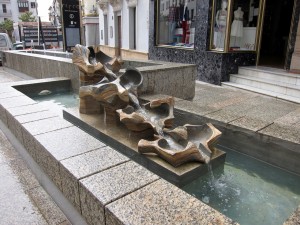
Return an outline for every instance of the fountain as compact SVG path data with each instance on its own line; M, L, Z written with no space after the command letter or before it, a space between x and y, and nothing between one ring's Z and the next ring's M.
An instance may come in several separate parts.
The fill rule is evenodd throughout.
M143 82L143 77L138 69L132 68L127 68L124 74L117 75L122 65L122 59L116 57L112 58L106 55L97 48L76 45L73 55L73 63L77 65L80 71L80 82L79 95L80 101L79 112L85 114L98 114L104 111L105 119L105 124L116 125L122 123L136 136L140 138L138 142L138 152L142 154L151 155L155 154L170 164L174 167L178 167L186 163L191 162L209 163L216 150L213 146L217 139L221 136L221 132L210 123L202 125L192 125L188 124L171 129L173 125L174 116L173 115L174 101L173 97L152 100L148 103L144 104L140 104L138 98L137 91Z

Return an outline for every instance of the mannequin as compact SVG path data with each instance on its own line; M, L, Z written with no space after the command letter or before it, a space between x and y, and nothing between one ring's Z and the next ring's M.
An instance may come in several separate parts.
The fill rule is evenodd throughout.
M180 18L183 31L182 42L183 43L185 43L186 35L186 33L188 29L188 23L187 23L189 19L189 11L187 6L188 2L188 0L185 0L184 5L181 4L180 7Z
M227 19L227 1L223 0L221 5L221 9L217 11L216 16L216 23L218 30L216 47L219 48L224 48L225 35Z
M168 25L169 29L169 43L173 43L174 32L176 27L176 22L178 19L177 7L176 6L173 0L173 5L169 7L169 14L168 18L169 26Z
M238 47L239 43L237 43L243 36L243 18L244 12L243 12L241 7L238 7L238 9L234 11L234 19L231 28L231 36L235 37L234 43L236 47L237 45Z
M240 37L244 36L243 35L243 17L244 13L241 8L242 7L238 7L238 9L234 11L234 19L232 25L231 32L231 36Z

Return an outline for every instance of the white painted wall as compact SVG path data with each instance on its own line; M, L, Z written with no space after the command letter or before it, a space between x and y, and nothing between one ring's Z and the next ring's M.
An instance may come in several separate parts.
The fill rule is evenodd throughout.
M112 6L108 3L107 24L107 29L106 33L103 11L99 8L99 25L100 41L100 45L105 45L105 32L108 36L108 46L112 47L116 46L117 35L116 34L118 28L116 27L117 21L117 15L121 15L122 19L122 49L128 49L132 48L132 44L130 44L130 32L132 32L132 24L129 23L130 19L129 14L129 9L127 5L127 1L123 0L122 10L118 12L113 12ZM149 0L138 0L136 11L136 49L134 50L141 52L148 53L149 41ZM103 39L101 39L101 32L103 32ZM111 28L113 35L111 38Z
M128 24L129 18L129 8L127 6L127 1L123 0L123 7L121 13L122 11L122 49L129 49L129 22Z
M115 20L117 20L117 17L113 11L113 9L111 5L109 5L108 8L107 20L108 26L108 46L114 47L116 46L115 43L116 38L115 27Z
M104 17L103 12L98 5L99 19L99 24L100 38L100 42L99 40L100 45L105 45L105 32L104 21ZM102 36L101 34L102 32Z
M149 41L149 0L140 0L138 1L137 10L137 14L136 18L137 22L137 37L136 50L142 52L148 53Z
M97 11L96 0L82 0L82 4L84 5L83 10L84 8L84 14L85 16L94 12L93 9L96 10L97 13Z

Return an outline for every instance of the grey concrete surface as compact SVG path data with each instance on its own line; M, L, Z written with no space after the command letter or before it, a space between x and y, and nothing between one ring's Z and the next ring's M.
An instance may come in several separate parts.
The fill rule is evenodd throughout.
M21 157L8 140L2 131L0 129L0 198L1 224L14 224L30 225L34 224L45 225L66 225L71 224L66 217L52 199L39 184L35 177ZM18 77L3 71L0 66L0 83L22 80ZM9 96L10 88L0 89Z

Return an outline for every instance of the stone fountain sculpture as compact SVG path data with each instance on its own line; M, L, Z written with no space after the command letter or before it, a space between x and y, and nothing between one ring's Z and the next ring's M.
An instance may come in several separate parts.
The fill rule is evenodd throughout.
M137 90L142 84L143 78L140 72L134 68L127 68L124 74L118 75L116 74L120 69L123 62L120 58L112 58L106 55L97 48L87 47L76 45L73 55L73 63L77 65L80 71L80 79L82 85L79 90L80 105L79 112L88 114L95 113L101 113L104 108L106 122L115 124L122 123L133 133L142 138L138 143L138 151L142 154L154 154L160 157L175 167L177 167L187 162L196 161L207 164L214 153L214 149L213 145L222 133L210 123L202 125L192 125L188 124L172 128L174 120L173 111L175 102L173 97L153 100L146 104L141 105L138 99Z

